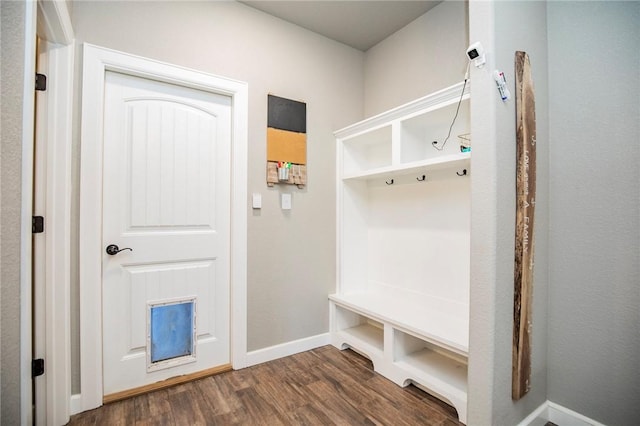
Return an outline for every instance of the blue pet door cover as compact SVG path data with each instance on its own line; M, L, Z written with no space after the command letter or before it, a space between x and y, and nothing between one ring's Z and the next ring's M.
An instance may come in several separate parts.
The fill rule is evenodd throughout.
M178 300L164 301L148 304L147 367L149 371L171 367L182 364L195 361L196 321L195 297Z

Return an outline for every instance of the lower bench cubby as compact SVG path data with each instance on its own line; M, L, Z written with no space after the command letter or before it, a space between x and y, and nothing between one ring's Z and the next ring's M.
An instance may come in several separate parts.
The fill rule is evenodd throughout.
M375 362L383 358L384 350L384 327L382 323L337 305L332 305L332 309L335 309L336 332L332 343L340 349L345 349L345 345L360 353ZM338 341L342 342L339 344L335 343Z
M412 384L434 396L450 404L457 410L460 422L466 423L467 411L467 359L464 355L450 351L420 336L416 332L403 329L402 324L393 324L375 317L369 313L365 315L352 307L345 307L331 300L332 316L333 320L331 334L332 344L339 349L350 348L372 360L375 371L402 387Z

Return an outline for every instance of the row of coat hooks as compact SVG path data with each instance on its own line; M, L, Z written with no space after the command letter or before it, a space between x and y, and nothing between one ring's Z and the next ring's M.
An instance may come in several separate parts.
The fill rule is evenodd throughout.
M468 175L467 174L467 169L464 169L460 172L456 171L456 175L460 176L460 177ZM423 175L416 177L416 180L420 182L422 182L426 180L426 175L423 174ZM388 185L392 185L394 184L394 180L393 178L384 182Z

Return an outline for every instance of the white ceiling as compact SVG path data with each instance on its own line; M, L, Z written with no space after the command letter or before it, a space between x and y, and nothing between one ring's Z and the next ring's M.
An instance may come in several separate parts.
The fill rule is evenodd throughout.
M365 51L425 13L433 7L443 1L405 0L352 0L348 1L322 0L274 1L269 0L247 1L239 0L244 4L360 50Z

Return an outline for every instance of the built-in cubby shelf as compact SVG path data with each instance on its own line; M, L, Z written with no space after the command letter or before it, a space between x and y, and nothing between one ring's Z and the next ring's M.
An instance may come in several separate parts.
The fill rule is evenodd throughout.
M469 336L470 202L471 152L461 152L458 135L469 135L469 84L460 83L336 132L337 144L337 285L335 294L329 294L332 344L341 349L349 347L371 359L375 370L400 386L412 383L455 407L462 423L466 422L467 357ZM444 143L451 127L450 138Z
M355 348L366 356L371 359L377 359L382 357L384 350L384 326L379 322L367 316L361 315L355 310L345 309L341 306L335 306L335 319L337 323L337 329L340 334L340 339L351 346Z
M435 344L452 352L466 357L468 352L468 306L443 299L439 299L422 294L405 291L398 289L394 290L390 289L386 292L367 292L347 294L334 294L329 296L330 300L343 307L362 314L369 318L374 318L380 321L419 336L425 341Z
M410 353L394 362L394 366L412 379L414 384L428 392L435 393L437 397L447 400L457 409L461 421L466 423L467 383L467 363L459 361L431 348L426 347L415 352Z
M457 135L468 133L469 125L469 83L460 83L402 106L362 121L337 132L340 166L338 173L342 179L363 178L391 173L401 173L406 169L408 173L420 170L427 170L433 167L439 168L451 161L468 160L471 155L450 155L458 152ZM438 142L436 150L433 145L434 140ZM454 126L450 126L456 116Z
M387 125L359 136L355 136L343 144L344 154L343 165L345 173L358 174L379 168L383 168L391 166L392 162L392 129L391 125Z
M362 299L331 295L331 314L335 324L332 328L332 344L340 349L351 348L369 358L373 363L374 369L400 386L405 386L412 383L439 398L453 405L457 410L461 422L466 422L467 362L466 343L464 349L441 334L447 335L446 327L458 328L461 335L467 335L463 322L454 314L438 318L438 313L428 311L429 307L424 307L428 314L421 318L422 324L428 323L428 327L419 329L420 324L407 324L402 322L403 316L396 317L391 310L377 310L382 299L376 300L375 304L362 303ZM400 301L387 298L392 304ZM437 323L445 326L433 328ZM446 324L450 320L454 325ZM383 316L392 313L391 317Z
M444 169L454 169L458 168L463 169L469 167L471 154L467 152L465 153L456 153L443 156L394 165L383 166L375 168L371 168L363 171L351 173L345 173L342 178L344 180L361 180L384 179L407 175L418 175Z

